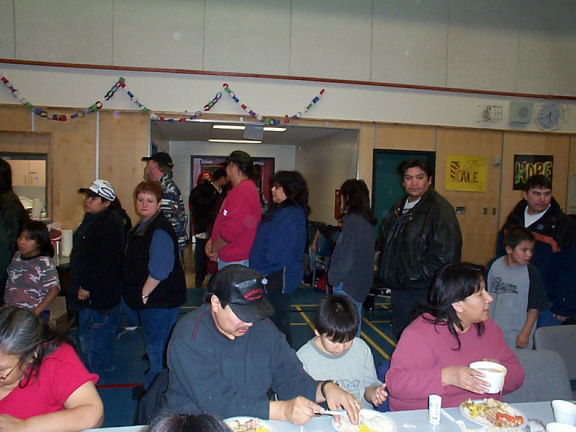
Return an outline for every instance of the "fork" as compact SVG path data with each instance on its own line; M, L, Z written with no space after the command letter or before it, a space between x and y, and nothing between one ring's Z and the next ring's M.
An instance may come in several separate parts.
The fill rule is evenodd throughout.
M466 427L465 423L461 420L457 420L452 416L444 409L441 409L441 413L447 418L451 421L455 423L460 429L461 431L465 429L466 429Z

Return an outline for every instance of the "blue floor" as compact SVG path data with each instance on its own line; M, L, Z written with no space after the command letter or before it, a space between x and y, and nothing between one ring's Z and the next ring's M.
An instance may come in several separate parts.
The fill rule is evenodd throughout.
M128 426L133 424L138 402L132 398L133 388L143 383L145 372L148 367L148 362L141 357L145 354L140 328L130 332L125 332L117 339L115 346L116 370L102 375L97 385L100 394L103 400L105 409L105 418L103 427L122 426ZM392 334L390 322L390 308L389 299L384 297L377 297L376 306L371 313L364 315L362 327L362 338L368 343L372 350L376 365L389 358L395 346L395 340ZM294 293L293 297L291 318L294 344L294 348L298 349L308 340L313 337L312 323L319 299L326 294L322 292L311 288L301 288ZM188 289L188 302L182 308L181 314L183 315L201 304L205 290L200 288ZM70 331L74 337L77 330L73 327Z

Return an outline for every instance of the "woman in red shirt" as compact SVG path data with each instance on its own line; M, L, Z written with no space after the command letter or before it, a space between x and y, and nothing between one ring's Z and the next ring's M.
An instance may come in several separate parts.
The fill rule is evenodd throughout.
M73 432L101 426L103 419L103 405L95 386L98 376L88 372L65 336L27 310L9 307L0 308L0 414L0 431L11 431L15 430L30 431L40 430L45 431Z

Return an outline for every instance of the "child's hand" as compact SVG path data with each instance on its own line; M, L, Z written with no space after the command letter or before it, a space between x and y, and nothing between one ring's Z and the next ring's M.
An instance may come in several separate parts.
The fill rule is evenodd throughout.
M515 340L516 346L516 348L525 348L528 346L529 338L530 333L526 334L525 334L521 332L522 333L519 333Z
M372 386L367 388L365 392L365 396L366 400L373 404L376 408L387 400L388 394L385 389L387 388L385 383L379 386Z

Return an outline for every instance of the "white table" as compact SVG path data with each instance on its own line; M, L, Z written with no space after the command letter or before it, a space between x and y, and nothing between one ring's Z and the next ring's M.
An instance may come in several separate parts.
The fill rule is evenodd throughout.
M392 419L393 419L397 426L397 432L459 432L459 427L446 418L442 416L440 425L434 426L428 423L428 410L415 410L384 413ZM330 432L334 431L331 425L329 416L322 416L313 419L305 425L302 430L299 426L293 425L289 423L278 421L269 421L279 432ZM551 402L532 402L526 403L510 404L525 414L528 419L536 418L542 421L545 425L550 422L554 421ZM461 415L458 408L447 408L446 410L456 419L464 420L468 428L473 429L483 428L481 426L466 419Z
M458 426L446 418L442 416L440 425L434 426L428 423L428 410L416 410L410 411L389 412L385 414L395 421L397 428L397 432L460 432ZM275 421L269 421L276 429L279 432L330 432L334 431L330 422L332 417L328 416L320 416L313 419L302 428L287 422ZM545 425L550 422L554 421L551 402L532 402L513 404L511 405L521 411L529 419L540 419ZM128 426L111 428L91 429L83 432L145 432L147 426ZM464 420L468 428L473 429L483 428L482 427L464 418L460 413L458 408L447 408L446 410L456 419Z

